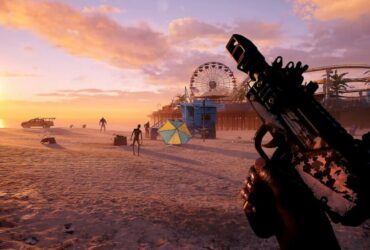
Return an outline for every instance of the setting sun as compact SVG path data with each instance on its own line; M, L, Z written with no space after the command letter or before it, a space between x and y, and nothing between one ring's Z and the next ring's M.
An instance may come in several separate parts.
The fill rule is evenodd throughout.
M0 99L3 99L4 95L3 92L4 94L4 80L1 76L0 74Z
M3 119L0 119L0 128L5 128L5 124Z

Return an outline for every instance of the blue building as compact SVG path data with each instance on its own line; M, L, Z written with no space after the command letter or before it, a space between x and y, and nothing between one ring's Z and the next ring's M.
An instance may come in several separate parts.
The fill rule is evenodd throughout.
M194 136L198 134L205 138L214 139L216 138L217 109L219 105L210 100L195 100L190 103L180 103L182 118Z

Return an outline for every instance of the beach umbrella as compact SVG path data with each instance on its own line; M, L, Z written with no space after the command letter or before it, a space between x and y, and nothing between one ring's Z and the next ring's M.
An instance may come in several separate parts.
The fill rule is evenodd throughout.
M185 144L191 138L191 134L189 130L184 122L180 120L177 120L169 119L158 129L159 133L166 144Z

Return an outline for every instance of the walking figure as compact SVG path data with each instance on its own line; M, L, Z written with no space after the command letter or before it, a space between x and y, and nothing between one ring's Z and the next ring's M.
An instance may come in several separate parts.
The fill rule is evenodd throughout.
M107 122L104 117L102 117L99 122L100 127L100 131L101 133L103 129L105 133L106 129L106 126Z
M145 132L145 138L149 138L149 131L150 125L149 120L148 122L144 124Z
M137 128L134 129L131 135L131 139L130 139L132 142L132 138L134 135L134 139L132 145L133 149L133 153L135 156L135 142L137 142L138 146L138 155L139 157L140 149L140 144L142 144L142 131L140 129L141 125L139 123L137 127Z

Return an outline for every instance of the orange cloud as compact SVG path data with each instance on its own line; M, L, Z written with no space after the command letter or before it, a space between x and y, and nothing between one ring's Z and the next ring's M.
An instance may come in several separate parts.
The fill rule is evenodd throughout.
M0 71L0 77L5 77L9 78L12 77L10 78L17 77L37 77L38 75L30 73L27 73L15 71Z
M190 78L196 68L205 62L214 61L218 61L226 64L232 67L235 63L224 50L226 45L232 33L239 33L245 35L260 47L264 48L278 45L285 39L283 30L280 24L268 22L249 20L239 20L229 25L225 24L216 25L200 21L193 18L182 18L171 21L168 26L170 42L177 50L170 51L160 64L144 66L143 71L146 76L147 81L153 84L172 86L179 86L182 88L189 85Z
M110 110L119 110L124 113L137 112L144 109L148 109L148 113L158 102L169 102L171 99L171 93L168 91L155 93L147 91L134 92L115 90L87 89L80 89L72 90L66 89L68 90L60 90L49 93L39 93L38 96L48 97L52 97L55 99L52 103L70 106L78 106L93 110L103 107L107 109L107 113ZM151 101L148 105L147 100Z
M294 49L277 47L269 50L269 56L275 57L279 55L284 57L285 61L291 60L294 61L301 61L308 64L312 67L317 66L322 66L336 64L360 63L369 64L370 60L369 40L370 40L369 32L370 28L370 16L365 15L358 19L351 20L349 19L344 19L328 21L318 21L309 23L308 28L308 33L303 37L302 42L295 45Z
M342 18L345 19L356 19L370 12L370 4L368 0L294 0L293 4L293 9L295 13L301 16L306 19L312 19L312 18L324 21Z
M36 96L49 97L64 97L68 99L73 98L83 97L90 96L111 96L111 97L115 96L119 96L128 92L126 92L119 90L106 90L91 88L89 89L80 89L74 90L70 89L55 91L57 92L45 93L40 93L36 94Z
M273 47L281 45L285 38L285 34L281 24L269 22L262 21L248 20L238 20L235 24L232 30L233 33L243 34L254 42L257 46L262 47Z
M98 14L102 14L119 13L123 11L120 8L104 4L98 6L84 7L82 10L83 13Z
M200 37L212 37L214 38L225 37L225 30L221 28L214 25L210 24L191 18L183 18L179 19L176 19L170 22L168 26L170 36L173 40L178 41L186 41L194 39Z
M179 45L187 47L185 48L195 49L201 51L211 50L219 46L225 46L231 34L236 33L246 34L251 39L261 46L270 46L279 44L283 38L283 31L281 25L269 22L249 20L240 20L228 25L225 24L221 25L216 25L207 23L191 18L182 18L180 19L176 19L170 22L168 27L170 39L174 45Z
M168 58L160 65L154 65L143 68L143 71L147 78L148 82L155 84L164 85L175 88L179 90L183 90L185 86L189 86L191 76L196 68L202 64L208 61L219 61L224 62L228 59L226 53L222 54L217 54L204 51L196 51L192 50L194 51L181 52L173 54L172 58Z
M165 54L168 49L168 45L165 35L155 31L145 23L134 27L125 27L106 17L101 15L85 15L64 4L56 2L24 0L4 0L0 2L0 24L13 28L29 30L47 40L54 45L61 48L74 55L92 58L96 60L108 62L109 64L124 68L137 68L157 61Z
M232 33L238 33L245 34L259 46L270 46L278 44L283 38L283 33L281 25L272 23L249 20L235 22L231 24L214 24L205 22L192 18L185 18L173 20L168 26L168 34L155 31L145 23L137 26L123 26L103 15L85 14L61 3L48 1L18 0L1 0L0 5L0 25L30 31L42 37L54 45L73 55L87 57L95 60L102 61L121 68L131 68L138 69L138 74L143 73L143 80L148 84L175 88L179 89L188 84L190 76L195 68L208 61L218 61L225 62L226 53L222 52L224 47Z

